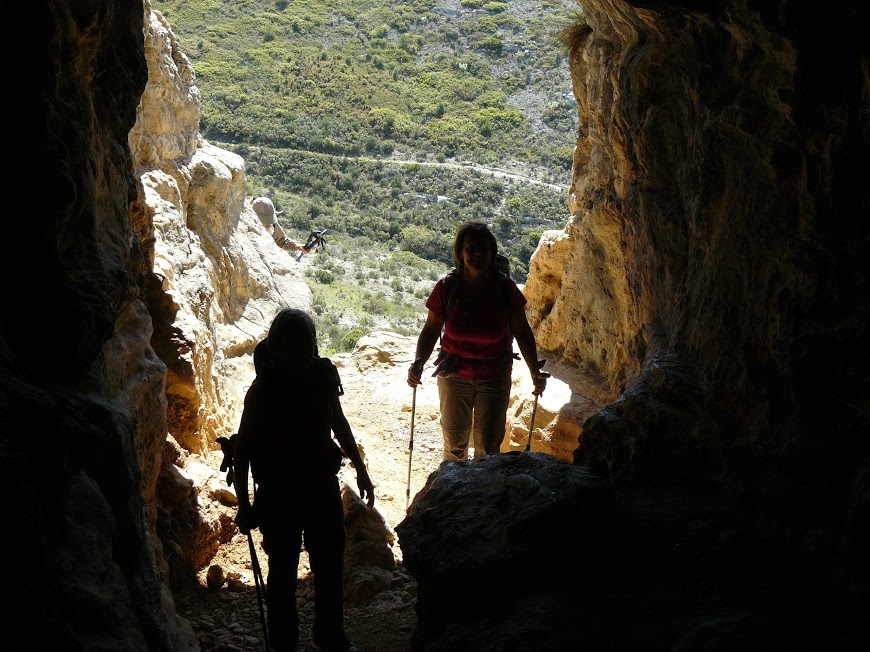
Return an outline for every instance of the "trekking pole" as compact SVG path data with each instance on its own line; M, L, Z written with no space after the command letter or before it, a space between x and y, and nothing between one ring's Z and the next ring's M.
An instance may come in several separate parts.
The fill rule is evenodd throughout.
M525 452L529 452L531 448L532 437L532 433L534 428L534 424L538 402L538 396L536 393L534 400L533 409L530 422L529 430L529 434L527 444L525 448Z
M536 392L534 400L533 409L530 422L528 439L525 452L529 452L531 448L532 436L537 408L539 395ZM545 360L538 360L539 370L539 375L545 377L549 377L549 374L543 373L540 372L540 368L545 364Z
M408 476L406 490L406 514L408 510L410 491L413 448L414 434L415 415L416 393L416 384L413 388L412 400L411 419L409 450Z
M264 599L265 587L254 544L252 535L249 530L248 535L249 547L251 558L260 615L261 623L263 630L265 652L271 651L268 630L268 626L266 613L264 609Z

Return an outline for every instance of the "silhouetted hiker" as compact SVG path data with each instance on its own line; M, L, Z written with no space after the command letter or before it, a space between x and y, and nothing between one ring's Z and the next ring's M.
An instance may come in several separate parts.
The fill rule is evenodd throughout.
M276 211L273 202L266 197L260 196L253 200L252 207L264 227L272 236L276 244L283 249L290 251L298 251L308 254L310 250L298 242L287 237L280 226L277 221L277 215L282 212Z
M315 585L314 642L324 649L350 652L357 649L347 639L343 628L343 559L345 540L343 508L337 476L343 454L331 437L332 431L356 470L360 495L372 508L374 501L373 486L340 403L341 386L337 370L328 359L317 357L315 324L309 315L298 309L284 309L273 319L267 338L258 344L253 355L257 376L246 395L244 409L234 449L235 485L239 501L236 523L244 535L259 526L268 558L267 601L270 639L275 651L296 651L298 638L298 617L296 607L296 579L303 534ZM247 482L249 462L257 488L253 507L249 503Z
M534 336L526 317L524 307L526 300L513 281L496 267L497 241L483 223L465 223L458 228L454 242L453 255L456 268L436 284L426 303L428 315L417 342L415 358L408 371L408 384L413 387L420 383L423 368L440 336L441 348L433 375L438 376L438 384L445 460L467 459L467 450L472 429L476 457L499 452L504 436L513 362L512 343L514 336L531 374L536 396L545 390L547 376L540 373Z

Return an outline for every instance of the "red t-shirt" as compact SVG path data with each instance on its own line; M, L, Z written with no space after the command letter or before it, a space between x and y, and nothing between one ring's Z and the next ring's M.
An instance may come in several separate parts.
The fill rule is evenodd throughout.
M478 380L488 380L510 374L512 358L503 354L511 349L513 337L509 325L510 315L524 309L526 299L511 279L496 277L491 280L491 290L485 293L484 298L472 301L462 300L460 287L456 287L453 303L446 317L444 329L441 339L441 348L448 354L463 358L456 373L456 377ZM442 278L435 286L426 303L427 308L442 315L449 298L450 289ZM448 283L462 283L460 278L452 278Z

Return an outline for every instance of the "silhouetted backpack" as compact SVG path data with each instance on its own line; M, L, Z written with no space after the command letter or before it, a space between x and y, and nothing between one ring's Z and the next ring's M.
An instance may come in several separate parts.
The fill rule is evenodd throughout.
M255 434L251 447L250 463L255 482L260 483L265 479L290 474L294 471L304 474L310 471L338 472L344 455L328 433L331 429L331 409L328 405L333 394L340 396L344 393L338 371L328 358L315 357L306 373L306 383L297 389L306 397L294 400L275 395L282 388L273 381L274 364L269 355L264 338L255 348L253 356L257 376L250 389L264 393L264 428ZM217 439L224 456L220 469L227 472L227 483L232 484L234 473L234 447L238 434ZM326 436L316 437L305 431L306 427ZM282 454L275 453L279 448Z

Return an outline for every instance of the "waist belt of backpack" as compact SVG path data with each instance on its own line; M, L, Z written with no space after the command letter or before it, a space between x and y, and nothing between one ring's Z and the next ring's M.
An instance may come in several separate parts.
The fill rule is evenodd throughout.
M439 376L448 377L456 373L462 363L472 367L488 364L495 362L500 362L506 367L511 367L513 359L518 358L510 348L499 356L491 358L468 358L446 353L441 349L435 362L435 368L432 377Z

